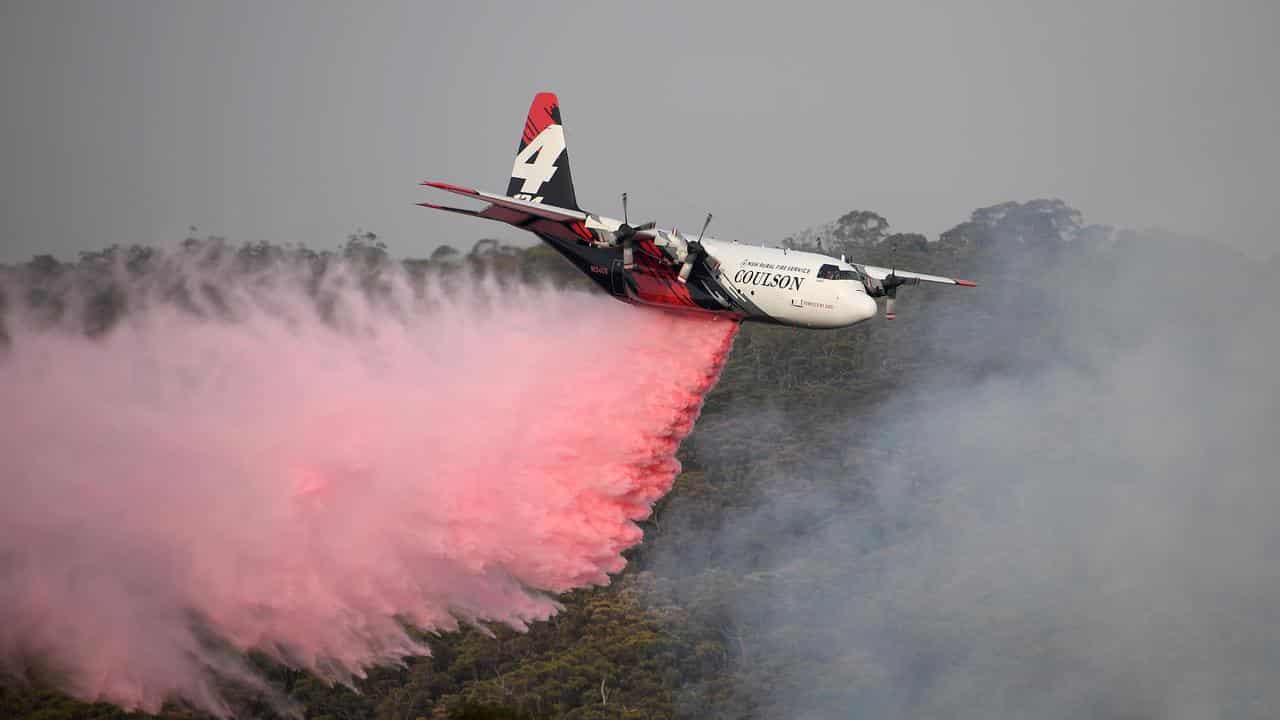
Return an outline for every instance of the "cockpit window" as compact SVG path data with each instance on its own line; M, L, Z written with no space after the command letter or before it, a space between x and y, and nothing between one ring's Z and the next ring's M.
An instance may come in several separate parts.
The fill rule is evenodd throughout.
M817 279L854 280L860 280L861 278L857 270L840 270L837 265L826 264L821 266L817 274Z

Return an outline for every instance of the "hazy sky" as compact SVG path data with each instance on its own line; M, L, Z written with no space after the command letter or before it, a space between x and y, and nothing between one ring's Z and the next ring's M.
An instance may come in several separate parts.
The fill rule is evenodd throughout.
M425 178L503 191L528 103L536 90L556 91L561 99L579 201L590 211L618 214L618 193L630 191L635 218L696 229L705 211L716 213L713 234L766 243L854 208L877 210L899 230L937 235L983 204L1061 196L1094 222L1163 227L1211 235L1267 258L1275 252L1273 209L1280 173L1278 126L1280 4L1270 2L769 3L760 11L741 4L181 2L92 1L0 3L0 190L4 222L0 262L48 251L65 257L115 243L174 244L193 226L232 238L333 247L357 227L378 231L398 255L422 255L442 241L466 246L485 234L511 240L529 237L506 227L422 210L412 203L442 195L416 186Z

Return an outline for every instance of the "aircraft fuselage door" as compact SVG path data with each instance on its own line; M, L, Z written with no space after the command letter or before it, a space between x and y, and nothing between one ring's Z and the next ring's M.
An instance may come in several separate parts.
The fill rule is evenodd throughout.
M627 290L626 292L627 285L625 275L625 270L621 259L614 259L611 263L610 270L611 290L614 295L620 297L627 297Z

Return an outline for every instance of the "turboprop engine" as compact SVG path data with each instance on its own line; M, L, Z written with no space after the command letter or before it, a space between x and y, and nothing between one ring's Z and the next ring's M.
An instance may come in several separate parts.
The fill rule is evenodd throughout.
M884 316L886 320L896 320L896 297L898 288L904 285L913 285L919 283L919 279L912 277L901 277L896 274L896 270L891 270L889 274L881 280L876 279L866 272L864 268L860 267L864 285L870 297L886 297Z
M623 192L622 199L624 220L612 236L612 244L623 248L623 268L630 270L634 268L634 244L636 236L643 233L651 237L655 247L662 251L671 264L680 266L678 277L679 282L686 283L696 263L701 260L714 271L720 264L706 253L702 241L713 215L708 213L697 239L690 239L682 235L677 229L670 232L655 231L656 223L649 222L636 226L630 226L628 218L628 196Z
M679 282L686 283L696 263L701 259L713 271L718 268L719 263L707 254L702 242L703 236L713 216L709 213L706 218L698 237L694 239L690 239L682 235L677 229L669 233L661 232L655 237L654 244L662 250L673 264L680 266L678 277Z

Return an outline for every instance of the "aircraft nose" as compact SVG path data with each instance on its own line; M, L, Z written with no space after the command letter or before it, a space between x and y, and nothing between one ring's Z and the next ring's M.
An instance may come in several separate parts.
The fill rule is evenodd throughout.
M863 293L859 292L854 294L847 300L849 311L852 316L852 322L860 322L874 317L877 313L877 305L874 299Z

